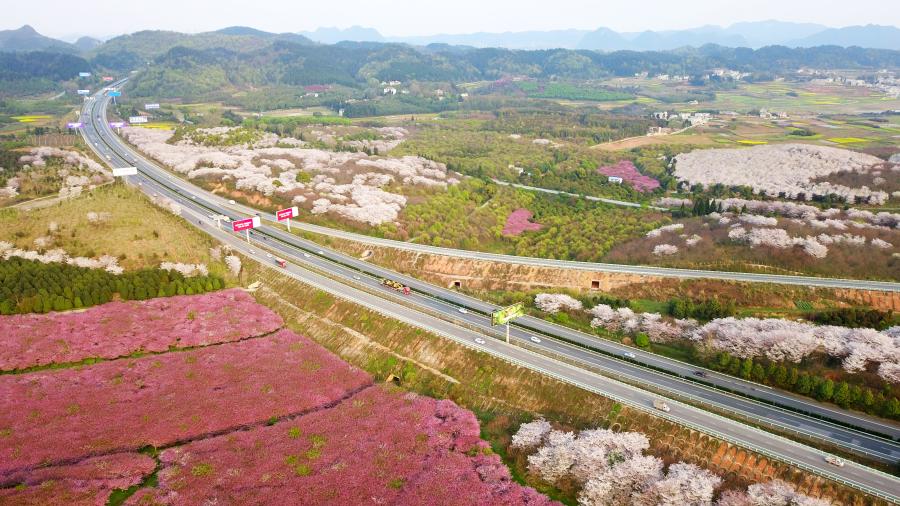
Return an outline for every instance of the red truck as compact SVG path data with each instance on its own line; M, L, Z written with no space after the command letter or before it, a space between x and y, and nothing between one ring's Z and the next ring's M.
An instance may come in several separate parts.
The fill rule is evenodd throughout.
M410 288L396 281L391 280L387 279L382 279L382 285L393 289L399 291L405 295L410 295Z
M282 268L286 268L286 261L283 259L279 257L274 257L274 260L277 265Z

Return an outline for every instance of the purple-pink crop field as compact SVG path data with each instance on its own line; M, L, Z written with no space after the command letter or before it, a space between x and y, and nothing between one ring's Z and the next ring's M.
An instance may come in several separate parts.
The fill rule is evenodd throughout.
M113 302L78 312L0 316L0 333L3 337L3 345L0 349L0 370L12 370L57 363L77 362L89 358L117 358L141 351L160 352L173 347L181 348L234 341L275 331L284 324L277 314L256 302L250 295L238 288L200 295L150 299L146 301Z
M0 398L13 409L0 410L0 481L10 472L107 453L135 450L147 445L159 447L194 438L212 435L328 406L372 383L371 376L349 365L309 339L284 329L272 335L256 339L146 357L105 362L85 367L0 376Z
M651 177L641 174L630 160L622 160L614 165L601 167L596 170L603 175L621 177L623 181L628 183L636 190L640 192L652 191L660 187L660 182Z
M533 216L532 212L523 208L519 208L510 213L508 217L502 233L503 235L512 236L518 235L525 231L536 231L542 228L541 224L532 222L530 221Z
M16 473L6 476L0 486L0 504L24 506L72 505L97 506L106 504L112 491L118 489L124 489L140 483L144 477L153 472L156 464L152 458L138 453L120 453L86 459L74 464L42 468L26 473Z
M474 415L450 401L417 396L388 386L372 386L335 406L272 425L196 441L163 451L160 456L163 465L157 487L138 491L126 504L190 505L195 504L388 504L397 505L444 504L451 505L550 504L551 500L533 490L511 481L509 473L498 456L491 454L487 444L479 439L479 425Z

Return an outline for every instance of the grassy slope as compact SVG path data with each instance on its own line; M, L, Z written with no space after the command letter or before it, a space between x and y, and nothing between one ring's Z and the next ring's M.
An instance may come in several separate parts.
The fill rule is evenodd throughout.
M224 267L221 263L211 261L209 250L213 241L183 225L183 220L154 205L136 189L116 184L88 192L78 198L33 211L21 211L13 209L0 210L0 227L3 231L4 239L22 248L35 249L34 239L48 235L48 226L53 221L60 227L53 247L63 248L69 255L94 257L106 254L121 258L119 264L127 270L158 266L161 261L192 263L207 263L212 274L225 276ZM90 224L87 218L87 212L109 212L111 218L103 224Z

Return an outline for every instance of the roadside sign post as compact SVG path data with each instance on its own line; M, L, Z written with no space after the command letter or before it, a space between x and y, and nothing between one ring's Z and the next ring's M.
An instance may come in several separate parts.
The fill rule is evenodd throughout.
M261 221L259 216L254 216L254 217L241 220L237 220L232 222L232 228L234 232L239 232L244 231L246 235L247 244L251 243L249 233L251 229L255 228L260 226Z
M525 315L525 311L524 304L520 302L492 312L491 317L492 326L502 325L506 325L506 342L510 343L510 329L509 322L518 317Z
M286 221L288 231L291 232L291 218L297 217L299 213L298 211L298 207L295 206L290 208L279 210L275 212L276 221Z

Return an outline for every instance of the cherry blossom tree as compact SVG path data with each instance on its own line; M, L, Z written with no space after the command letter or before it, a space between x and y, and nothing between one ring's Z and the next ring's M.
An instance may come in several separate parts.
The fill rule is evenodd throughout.
M652 237L650 238L659 237L665 232L675 232L680 231L684 229L684 224L680 223L676 223L674 224L666 225L650 231L646 233L646 237Z
M550 313L556 313L562 310L571 310L575 311L580 310L584 307L581 302L568 295L562 294L549 294L543 293L535 296L534 305L542 311Z
M663 461L657 457L640 455L614 464L609 469L597 476L590 478L585 484L578 496L578 503L583 506L615 506L631 504L634 497L643 493L663 477Z
M229 255L225 257L225 263L227 267L234 277L240 275L242 265L239 257L234 255Z
M636 497L633 503L638 505L657 506L711 506L715 490L722 482L720 477L693 464L680 462L670 466L664 479L654 482L647 490Z
M654 246L652 253L657 256L668 256L676 254L679 250L677 246L670 244L662 244Z
M545 438L550 432L552 428L549 422L542 418L534 421L522 424L516 433L511 439L511 448L528 449L534 448L542 444Z
M208 269L206 265L201 263L195 264L168 262L162 262L160 266L161 270L174 271L178 272L185 277L204 276L208 276Z

